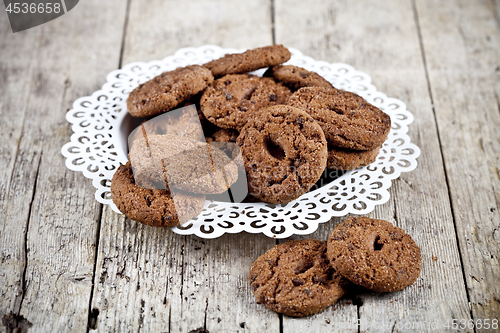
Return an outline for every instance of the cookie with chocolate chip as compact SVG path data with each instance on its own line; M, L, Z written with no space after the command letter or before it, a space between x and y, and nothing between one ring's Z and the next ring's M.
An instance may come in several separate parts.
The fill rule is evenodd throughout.
M172 109L191 98L205 89L214 79L212 73L204 67L197 65L189 65L191 66L182 67L171 71L165 72L146 82L140 85L131 92L127 100L127 107L130 114L135 117L149 117L163 113Z
M255 111L265 107L280 104L285 104L292 93L288 88L281 84L276 82L271 78L262 78L257 76L246 74L235 74L233 75L227 75L217 80L205 90L200 100L201 109L205 117L214 124L222 128L241 129L252 116Z
M351 217L337 226L329 236L327 246L327 256L332 266L343 276L352 282L374 291L383 292L398 291L414 283L420 274L421 268L421 251L410 235L406 234L403 230L386 221L364 217Z
M230 54L224 56L218 59L213 60L203 65L211 71L215 77L221 77L228 74L238 74L250 72L258 69L277 65L285 62L289 60L291 56L290 51L281 45L272 45L248 50L242 53Z
M177 191L173 194L167 189L146 189L136 185L130 162L120 166L113 176L111 183L111 194L113 202L119 210L133 220L140 222L147 225L159 227L173 227L185 222L198 215L202 210L205 200L205 195L200 195L184 193Z
M310 189L318 180L326 167L327 155L327 143L323 132L318 124L312 117L302 110L287 105L278 105L258 110L243 128L238 136L237 143L241 149L247 175L249 193L262 201L272 203L287 203L299 197Z
M358 150L371 150L383 143L387 137L391 126L391 121L389 116L381 110L368 102L360 96L354 93L332 88L310 87L304 87L296 91L290 98L287 104L303 110L312 116L321 126L330 145L337 147Z
M317 313L334 303L344 295L347 281L330 266L326 257L326 248L325 243L318 240L294 240L282 244L278 244L261 256L252 264L249 274L249 281L251 289L258 302L273 311L290 316L301 317Z
M332 84L321 76L315 72L309 71L301 67L290 65L280 65L269 68L264 74L264 76L273 77L277 82L281 82L290 88L294 91L298 90L302 87L316 87L333 88Z

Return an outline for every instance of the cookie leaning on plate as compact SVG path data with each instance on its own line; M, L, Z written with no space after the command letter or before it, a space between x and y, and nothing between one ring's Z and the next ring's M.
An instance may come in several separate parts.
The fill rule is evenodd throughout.
M326 167L327 153L327 143L323 132L317 122L304 111L290 106L278 105L258 110L242 129L237 139L237 143L241 148L247 175L249 194L265 202L274 203L284 203L296 199L309 190L318 180Z
M187 194L176 192L173 197L169 190L160 190L146 189L138 186L135 183L130 162L120 166L113 176L111 184L111 193L113 202L119 210L133 220L140 222L147 225L159 227L173 227L185 222L199 214L204 206L205 199L205 195Z
M191 65L184 67L178 68L172 71L165 72L146 82L140 85L131 92L127 100L127 107L130 114L135 117L148 117L160 114L170 110L204 90L214 79L212 73L204 67L197 65Z
M335 303L345 293L344 288L347 281L330 266L326 257L326 250L325 243L317 240L295 240L276 245L255 261L250 268L249 277L249 282L253 293L257 299L257 302L276 312L291 316L302 317L316 313Z
M272 45L248 50L242 53L230 54L218 59L213 60L203 65L205 67L209 69L216 78L229 74L237 74L250 72L258 69L277 65L285 62L289 60L291 56L290 51L281 45Z
M352 282L374 291L383 292L390 292L400 290L414 283L420 274L421 268L421 251L412 238L401 229L384 220L371 219L366 217L351 217L337 226L329 236L327 246L327 256L332 266L343 276Z
M360 96L353 93L333 88L309 87L304 87L296 91L290 98L287 104L296 107L305 111L313 117L321 126L330 145L337 147L358 150L370 150L381 145L386 139L390 129L391 123L390 117L381 110L369 103Z

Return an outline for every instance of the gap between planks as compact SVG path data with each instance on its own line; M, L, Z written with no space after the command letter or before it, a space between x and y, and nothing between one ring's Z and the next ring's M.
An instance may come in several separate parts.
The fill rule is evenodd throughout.
M94 293L95 281L96 277L97 261L99 250L99 244L101 231L102 219L103 208L103 204L100 204L99 212L97 222L98 223L96 235L96 241L94 261L92 276L92 281L90 294L89 298L88 313L88 318L86 331L87 333L92 329L97 329L96 322L98 317L99 311L98 309L92 309L92 304ZM129 19L130 7L131 0L127 0L124 23L122 32L122 36L120 48L120 53L119 57L118 68L121 69L123 64L122 63L126 36L128 23ZM170 333L170 327L169 330Z
M424 48L417 7L416 6L415 0L411 0L412 8L414 14L415 24L416 25L419 44L428 89L428 93L431 101L431 107L434 118L435 128L439 144L441 157L449 201L457 245L461 268L468 303L470 306L470 296L465 271L462 252L460 246L460 242L457 227L457 222L455 216L455 212L452 197L448 172L446 166L446 161L443 152L443 146L437 118L429 75L427 62L425 54L425 46ZM470 315L472 320L474 319L472 308L469 306ZM475 325L474 327L474 332L477 332Z

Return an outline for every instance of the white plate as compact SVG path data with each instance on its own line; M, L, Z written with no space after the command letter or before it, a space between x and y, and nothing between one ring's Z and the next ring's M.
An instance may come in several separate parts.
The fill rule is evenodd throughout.
M296 200L284 205L257 203L231 203L206 201L203 211L199 216L172 230L180 234L194 234L203 238L216 238L225 233L238 233L244 231L251 233L261 233L274 238L285 238L295 234L309 234L315 231L320 223L328 222L334 216L371 213L375 206L388 202L390 182L404 172L412 171L417 165L416 159L420 153L420 149L409 141L408 126L414 119L402 101L376 91L368 75L353 68L347 64L318 61L303 55L300 51L290 48L293 57L286 63L299 66L318 73L338 88L355 92L390 115L392 123L391 131L375 162L370 165L344 174L326 185L305 194ZM229 53L242 52L243 50L225 49L207 44L201 47L180 49L174 55L161 60L146 63L134 62L108 74L107 81L101 89L88 96L80 98L74 102L73 109L67 113L66 118L72 125L73 133L71 141L62 147L61 152L66 158L66 166L71 170L83 172L84 176L92 180L96 188L95 197L100 203L110 205L114 211L119 212L110 197L110 185L112 177L119 165L127 163L127 138L134 125L133 118L129 116L126 107L127 96L138 85L165 71L192 64L201 64ZM257 74L263 74L261 69Z

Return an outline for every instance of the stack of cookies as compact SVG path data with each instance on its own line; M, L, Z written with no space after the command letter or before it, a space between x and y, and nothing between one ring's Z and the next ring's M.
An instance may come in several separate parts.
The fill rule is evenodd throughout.
M151 117L171 112L187 103L196 104L206 142L233 142L239 146L248 184L249 200L280 204L292 201L308 191L319 180L325 169L350 170L366 165L374 161L389 132L391 124L389 116L356 94L334 88L330 83L318 74L299 67L282 64L290 59L291 53L280 44L250 50L237 54L230 54L202 65L191 65L163 73L133 90L127 100L128 112L135 117ZM127 212L138 209L129 200L124 204L124 188L118 181L120 177L114 177L112 183L112 197L118 208L132 218L144 223L142 215L130 216ZM176 139L171 135L153 133L155 142L165 141L164 146L175 144ZM131 150L130 155L131 165L122 166L117 175L122 174L126 168L135 168L134 161L142 162L142 155ZM168 223L148 221L149 225L168 226L182 223L171 210L164 208L173 216ZM262 78L248 73L260 68L268 68ZM181 143L182 134L174 133ZM208 193L201 191L193 191L197 194ZM145 206L141 211L149 211ZM117 186L123 191L116 191ZM168 192L168 185L164 190Z
M326 242L318 240L295 240L277 245L258 258L251 266L249 274L250 287L258 302L270 309L290 316L301 317L317 313L334 303L345 294L350 285L358 285L377 292L392 292L401 290L415 282L421 272L421 251L412 238L401 229L386 221L361 217L348 219L335 228Z

